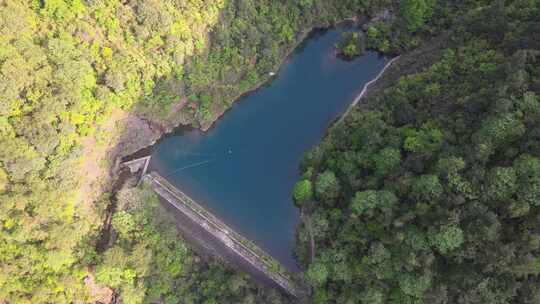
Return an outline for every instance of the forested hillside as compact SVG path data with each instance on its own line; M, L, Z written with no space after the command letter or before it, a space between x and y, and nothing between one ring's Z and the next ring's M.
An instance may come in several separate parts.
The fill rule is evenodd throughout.
M368 98L340 124L332 128L322 143L307 154L303 163L303 179L295 188L295 199L307 216L300 230L298 251L301 261L309 267L305 275L313 287L315 303L478 303L540 303L540 2L518 1L466 1L452 20L429 20L416 30L441 34L440 21L444 21L449 30L445 32L446 46L434 62L420 72L401 77L396 83ZM311 261L310 237L313 238L315 258Z

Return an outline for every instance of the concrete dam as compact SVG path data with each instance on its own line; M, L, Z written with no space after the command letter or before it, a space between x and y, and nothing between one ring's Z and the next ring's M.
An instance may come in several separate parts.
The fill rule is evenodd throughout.
M140 172L142 173L139 185L148 186L161 198L181 214L178 225L180 230L188 241L194 242L196 246L203 247L206 251L223 258L237 267L245 271L258 280L276 287L289 295L299 299L304 297L308 294L308 290L302 282L299 276L291 273L275 259L252 242L241 235L228 226L222 221L199 204L156 172L146 173L150 157L145 157L123 163L133 173Z

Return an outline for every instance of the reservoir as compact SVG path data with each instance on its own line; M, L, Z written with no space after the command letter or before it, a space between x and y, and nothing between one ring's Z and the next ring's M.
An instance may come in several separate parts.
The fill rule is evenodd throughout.
M343 32L350 30L343 27L325 31L315 31L291 56L277 74L276 78L258 90L243 97L208 131L190 130L181 130L160 140L153 148L150 169L156 171L238 232L255 243L291 270L298 270L293 254L296 226L299 220L299 212L292 202L292 190L299 177L299 164L303 154L319 142L332 122L343 113L369 80L374 79L388 60L373 53L368 53L352 61L345 61L336 57L334 45L338 42Z

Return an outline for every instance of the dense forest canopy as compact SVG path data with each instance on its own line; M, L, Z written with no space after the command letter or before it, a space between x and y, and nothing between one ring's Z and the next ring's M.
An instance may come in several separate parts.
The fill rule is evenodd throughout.
M332 128L322 143L307 154L303 163L304 176L295 189L296 202L310 215L300 230L299 257L308 267L306 274L314 289L314 303L540 303L540 41L538 31L540 23L540 3L536 1L495 1L464 12L453 23L440 57L420 72L401 77L397 83L369 98L340 124ZM315 242L316 256L312 262L309 253L311 236ZM405 19L418 18L412 13L406 13ZM404 6L417 1L403 1ZM416 22L410 22L411 28L416 28Z
M153 195L142 189L122 190L117 196L117 211L112 218L113 238L104 251L95 249L111 193L96 197L80 190L88 173L80 168L88 159L88 142L96 146L113 146L119 135L105 128L120 110L160 123L186 123L206 127L240 95L266 80L288 53L312 27L325 27L354 16L376 17L365 27L365 47L385 53L405 53L445 34L447 42L438 59L422 72L404 77L357 109L305 158L303 179L295 188L294 197L311 224L300 226L298 258L307 268L306 277L313 287L315 303L539 303L540 237L538 229L540 192L539 77L540 10L538 1L336 0L262 1L246 0L135 0L131 1L29 0L0 0L0 303L80 303L98 300L94 291L108 285L126 303L281 303L290 301L274 291L268 291L213 259L202 259L186 245ZM309 261L309 240L312 236L316 245L315 261ZM108 162L94 165L110 168L111 158Z

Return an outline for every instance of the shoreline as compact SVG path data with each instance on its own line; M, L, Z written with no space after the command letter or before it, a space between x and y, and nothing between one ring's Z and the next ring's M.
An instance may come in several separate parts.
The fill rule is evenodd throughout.
M229 111L236 105L239 103L242 98L259 90L272 81L278 76L280 71L300 45L305 42L308 37L313 31L330 29L332 26L327 27L314 27L301 33L299 41L289 50L288 50L283 58L276 67L277 67L273 75L263 80L247 90L239 94L235 97L230 99L232 100L224 110L220 113L214 116L207 126L203 125L196 121L193 121L199 124L194 127L193 122L189 123L179 122L174 122L169 125L165 125L159 122L141 116L136 113L132 113L141 120L145 122L148 128L152 130L157 127L159 133L157 137L150 139L150 141L142 144L135 150L124 154L123 151L118 154L116 162L126 162L126 161L148 155L146 152L160 140L169 136L172 136L181 130L188 130L186 131L197 130L206 133L215 126L216 123ZM333 26L337 26L341 23L346 22L351 20L344 20ZM120 141L117 145L123 144Z
M360 93L356 96L352 103L348 106L347 110L341 115L340 116L338 120L333 124L331 125L336 125L341 123L348 115L351 111L368 92L369 87L373 84L377 82L384 74L387 69L395 62L400 58L400 55L397 56L388 61L381 71L377 74L377 76L365 84L364 84L363 88Z
M215 113L213 118L205 125L197 121L194 117L187 120L178 119L173 121L160 121L146 117L140 113L134 112L130 113L145 124L145 128L149 129L154 135L146 142L140 141L135 144L136 148L127 151L123 150L119 151L112 161L120 162L147 155L142 151L147 151L161 139L173 135L179 130L192 130L197 129L203 133L207 132L214 127L216 123L244 97L259 90L278 76L280 71L294 53L313 33L343 26L347 26L357 29L361 31L365 31L365 26L377 20L381 19L381 15L385 11L369 14L360 14L327 24L316 24L300 31L297 41L285 52L283 58L276 65L272 75L262 80L245 91L236 95L226 107ZM117 172L113 170L111 176L115 176ZM181 109L176 113L182 116ZM335 121L327 127L330 128L334 125ZM346 111L347 115L350 110L349 107ZM116 144L121 145L122 141ZM344 115L340 115L339 120ZM194 123L198 124L197 127Z
M215 126L215 125L226 113L232 109L232 107L240 102L242 98L263 88L267 84L268 84L278 77L280 72L284 66L291 58L301 45L305 43L310 37L318 32L325 31L342 26L345 26L348 22L351 27L356 26L360 26L364 23L359 23L360 18L357 16L342 20L334 24L325 27L323 26L314 26L301 32L298 40L289 50L285 52L283 59L276 65L276 68L272 75L258 83L244 92L237 95L223 112L212 119L208 126L199 125L199 127L190 126L194 129L198 129L204 133L205 133ZM191 127L188 125L180 125L174 128L175 129L185 127Z

